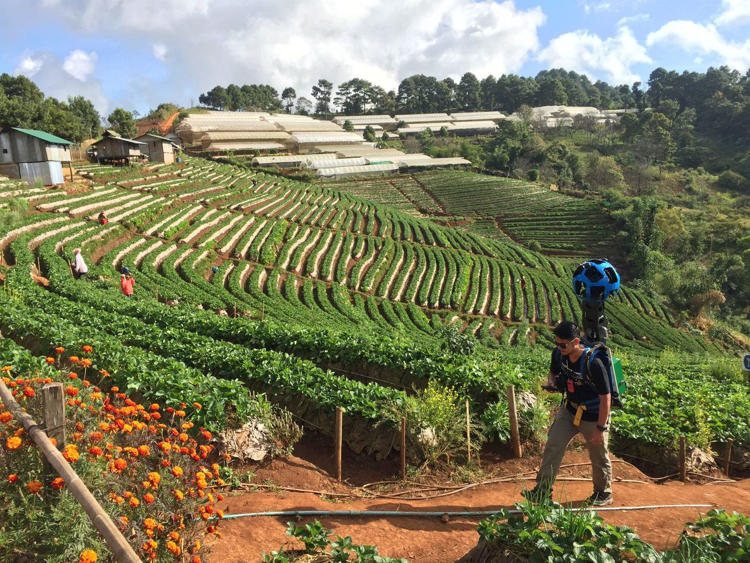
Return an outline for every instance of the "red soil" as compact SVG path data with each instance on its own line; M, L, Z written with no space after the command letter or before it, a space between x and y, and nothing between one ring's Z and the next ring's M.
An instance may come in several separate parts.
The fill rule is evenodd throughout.
M306 439L295 451L314 462L295 457L274 460L265 466L244 468L254 472L253 483L271 482L275 485L333 493L348 493L350 497L267 489L228 495L221 507L228 514L290 510L369 510L436 511L491 510L508 507L521 500L520 491L532 485L533 472L520 475L518 481L477 486L453 495L426 500L406 501L383 498L358 498L363 492L357 485L391 478L397 468L393 461L376 462L345 451L343 465L346 484L337 483L329 447L319 441L314 443ZM420 562L454 562L475 546L478 540L476 528L479 517L453 518L446 522L436 517L406 517L400 518L332 516L317 518L336 535L351 536L355 543L377 545L380 554ZM618 460L613 463L615 506L634 506L672 504L704 504L747 513L750 509L750 478L733 483L706 485L676 482L656 484L629 463ZM262 555L283 546L285 550L301 549L302 544L285 535L286 525L294 517L245 517L225 520L220 527L223 537L214 543L208 561L225 563L232 562L259 561ZM634 527L641 537L661 549L677 542L686 522L693 521L710 508L680 508L600 513L609 523ZM557 481L554 496L556 500L577 505L591 494L590 470L586 464L563 469L560 476L586 478L581 481ZM532 471L538 466L539 456L531 456L520 460L508 460L488 465L494 477ZM574 451L566 455L563 464L588 462L586 452ZM645 483L617 482L623 479L639 480ZM297 522L308 523L314 518L302 518Z

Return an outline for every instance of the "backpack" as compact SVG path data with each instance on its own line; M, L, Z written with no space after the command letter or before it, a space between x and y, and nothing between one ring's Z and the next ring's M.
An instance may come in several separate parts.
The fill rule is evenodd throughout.
M584 357L585 375L588 383L593 386L590 370L590 363L597 355L604 365L607 376L609 380L609 384L611 395L611 407L620 409L623 405L622 401L627 389L627 385L622 370L622 366L619 359L613 357L609 348L604 343L597 343L588 349Z

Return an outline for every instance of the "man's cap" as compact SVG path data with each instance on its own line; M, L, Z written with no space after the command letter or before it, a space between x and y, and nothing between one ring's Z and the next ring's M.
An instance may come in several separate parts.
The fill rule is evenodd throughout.
M129 268L127 266L123 266L121 271L122 271L123 274L129 274L130 272Z

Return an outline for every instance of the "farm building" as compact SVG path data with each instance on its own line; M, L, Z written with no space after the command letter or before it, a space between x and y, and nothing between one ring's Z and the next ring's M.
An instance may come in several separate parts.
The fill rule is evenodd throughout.
M149 133L136 137L135 141L143 143L140 149L142 154L148 156L150 162L158 162L166 164L172 164L175 160L176 145L169 139L153 133Z
M62 167L63 162L67 163L70 170L71 153L70 148L71 142L51 134L37 130L18 128L8 128L0 132L0 174L15 178L25 179L31 184L39 181L45 185L60 184L64 182Z
M145 143L113 135L106 132L103 138L92 144L93 155L97 162L101 163L105 162L116 163L129 163L133 160L139 160L143 157L141 148Z

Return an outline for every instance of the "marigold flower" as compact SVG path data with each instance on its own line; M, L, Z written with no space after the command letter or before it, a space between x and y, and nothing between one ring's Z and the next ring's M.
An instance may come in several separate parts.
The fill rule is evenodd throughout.
M51 485L54 490L58 490L62 489L64 485L64 481L62 478L58 477L54 479L53 480L51 484Z
M180 490L174 490L172 493L176 500L181 501L184 499L184 493Z
M80 456L77 446L73 444L67 444L63 450L62 455L67 461L72 463L77 461Z
M26 484L26 488L30 493L35 494L39 493L42 489L43 488L43 484L39 481L33 480Z
M68 358L70 362L75 364L79 362L80 361L78 356L71 356Z
M55 351L58 354L62 354L65 350L65 348L63 347L57 347L56 346Z
M49 437L49 441L51 442L53 446L57 447L57 442L56 438L52 437Z
M9 476L8 474L7 480L9 483L13 483L17 482L19 478L17 474L10 474Z
M157 524L156 520L152 518L146 518L143 523L145 529L152 529L156 528Z
M3 411L5 412L0 413L0 422L2 423L6 423L10 421L13 417L11 413L7 411Z
M184 442L188 441L189 436L185 433L180 433L178 436L179 439Z
M72 397L75 397L79 392L78 388L74 387L67 387L65 393L66 391L66 394Z
M14 436L10 437L6 440L6 448L9 450L15 450L19 448L21 446L22 442L21 438Z
M153 503L155 500L155 499L154 495L150 493L146 493L143 498L145 503L149 504Z
M171 445L169 442L161 441L163 442L159 442L158 447L165 453L169 452L171 449Z
M88 358L84 358L80 360L80 363L83 367L88 368L86 367L91 367L93 362L89 359Z
M93 347L90 345L83 345L82 347L82 351L86 353L90 353L93 351Z
M161 460L160 465L163 467L167 467L171 466L171 464L170 460L166 459L162 459L164 460Z
M103 438L103 434L101 432L95 431L89 435L89 439L92 441L98 441L102 439Z
M127 467L127 463L126 459L118 458L114 460L113 465L117 472L123 471Z
M47 364L54 364L56 360L52 357L46 357L45 361L46 361Z
M179 541L180 540L180 536L179 532L175 531L171 531L168 536L171 540L175 541Z
M72 440L75 441L80 441L82 437L83 436L81 432L74 432L72 435Z
M196 410L200 410L202 409L202 405L199 403L194 401L193 406Z
M179 555L180 553L180 549L178 545L173 541L167 541L166 546L168 550L169 551L175 555Z
M204 439L206 440L210 440L212 437L212 433L204 429L203 428L200 432Z
M161 479L161 475L157 472L149 472L148 475L148 479L152 484L157 485L160 483Z
M69 379L74 380L78 379L78 374L74 372L69 372L68 377Z
M35 396L35 392L33 388L26 386L23 391L23 395L29 398L33 398Z
M149 446L145 445L139 445L137 449L139 454L143 456L147 456L150 454L150 450Z
M108 371L104 369L100 369L99 372L104 378L110 377L110 375Z
M79 559L79 563L95 563L98 558L97 554L94 550L86 549L80 554Z
M137 508L140 504L140 503L139 499L135 497L131 497L129 500L129 505L134 508Z
M184 472L182 468L178 466L174 466L171 470L171 471L174 476L178 478L182 476Z
M8 373L13 370L12 366L8 365L4 365L0 370L1 371L7 373Z
M111 389L112 392L115 393L119 392L119 387L115 386L114 385Z
M97 457L102 455L103 451L100 447L96 446L92 446L89 450L89 453L94 456Z
M186 414L184 410L178 410L174 412L175 416L182 418L186 416Z

